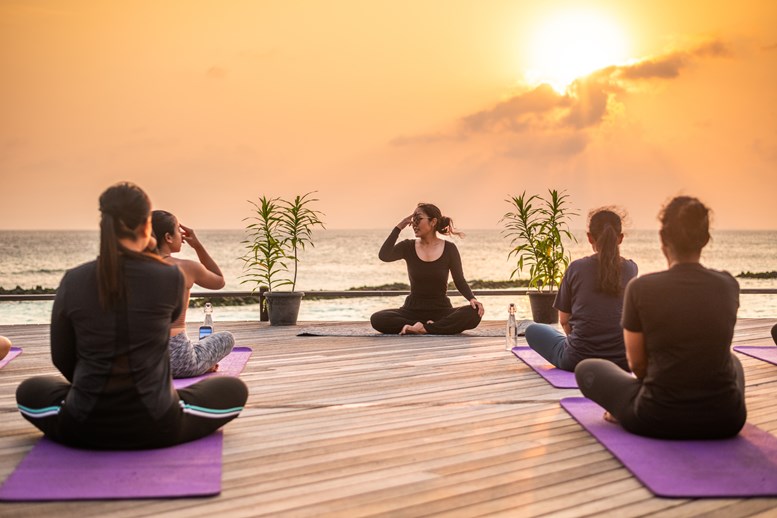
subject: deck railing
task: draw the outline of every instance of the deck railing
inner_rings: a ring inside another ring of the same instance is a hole
[[[304,292],[308,298],[325,299],[371,297],[405,296],[409,294],[410,290],[350,290],[338,291],[324,290],[318,291],[310,290]],[[267,321],[268,317],[264,303],[264,295],[267,290],[263,288],[255,292],[247,291],[190,292],[190,298],[215,298],[249,297],[256,296],[261,304],[260,321]],[[0,302],[11,301],[49,301],[54,300],[56,294],[0,294]],[[476,296],[507,296],[524,295],[533,290],[523,289],[496,289],[494,290],[472,290]],[[739,294],[752,295],[772,295],[777,294],[777,288],[741,288]],[[457,296],[460,292],[453,290],[448,290],[447,296]]]

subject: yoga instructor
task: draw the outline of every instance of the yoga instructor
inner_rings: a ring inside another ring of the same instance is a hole
[[[439,237],[438,233],[444,236],[461,235],[454,228],[452,220],[442,214],[439,208],[431,204],[419,203],[412,214],[402,219],[391,232],[379,251],[379,260],[390,262],[405,259],[410,283],[410,294],[401,308],[380,311],[371,315],[371,323],[374,329],[384,334],[429,334],[452,335],[477,327],[484,313],[483,305],[476,299],[464,277],[460,255],[454,243]],[[459,292],[469,301],[469,305],[454,309],[446,293],[450,273]],[[400,233],[411,224],[416,237],[396,243]]]

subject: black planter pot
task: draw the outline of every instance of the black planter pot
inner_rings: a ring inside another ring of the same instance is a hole
[[[304,296],[304,292],[269,292],[263,293],[267,301],[270,325],[277,326],[296,325],[302,297]]]
[[[558,311],[553,306],[557,292],[530,292],[528,293],[532,314],[532,318],[536,323],[553,324],[558,323]]]

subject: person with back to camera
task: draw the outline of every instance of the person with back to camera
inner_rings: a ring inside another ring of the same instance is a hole
[[[53,363],[67,380],[52,376],[39,376],[22,381],[16,392],[18,408],[24,417],[54,441],[81,448],[130,450],[164,447],[194,440],[208,435],[236,417],[245,405],[248,393],[245,383],[234,377],[213,377],[179,390],[174,389],[171,375],[168,345],[170,324],[181,314],[185,280],[179,269],[164,262],[152,251],[156,244],[151,232],[151,205],[148,197],[136,184],[120,183],[107,189],[100,197],[100,251],[98,259],[67,271],[57,290],[51,320],[51,351]]]
[[[559,311],[559,320],[565,334],[551,326],[543,324],[532,324],[527,327],[525,334],[528,345],[555,366],[563,370],[572,371],[581,360],[588,358],[602,358],[613,362],[625,371],[629,371],[620,323],[624,288],[629,281],[637,275],[638,269],[636,263],[620,256],[619,246],[623,240],[622,217],[611,208],[602,208],[589,212],[588,240],[596,254],[573,261],[565,272],[553,306]]]
[[[460,255],[455,244],[439,237],[438,233],[445,236],[458,235],[450,218],[443,216],[439,208],[431,204],[419,203],[412,215],[404,218],[392,231],[379,251],[380,260],[390,262],[402,259],[406,260],[410,285],[410,294],[401,308],[378,311],[371,316],[371,323],[374,329],[384,334],[432,334],[451,335],[477,327],[484,313],[483,305],[475,298],[464,277]],[[453,308],[447,294],[449,271],[457,289],[469,302],[468,306]],[[411,223],[416,237],[396,243],[401,231]]]
[[[170,331],[170,354],[172,374],[174,378],[194,377],[217,369],[218,362],[230,353],[234,345],[234,337],[229,331],[217,332],[201,339],[195,344],[187,336],[185,321],[191,287],[195,284],[207,289],[222,289],[225,284],[223,274],[197,237],[193,229],[180,224],[175,216],[167,211],[155,210],[152,214],[152,222],[153,232],[157,240],[157,251],[167,263],[177,266],[183,274],[185,283],[184,287],[182,312],[172,325]],[[172,257],[172,253],[179,253],[184,242],[193,248],[200,262]]]
[[[627,357],[635,378],[604,359],[587,359],[578,364],[575,373],[581,393],[606,409],[605,419],[619,422],[628,431],[639,435],[670,439],[711,439],[731,437],[740,432],[746,420],[743,367],[730,350],[739,304],[739,285],[729,273],[706,268],[699,263],[702,250],[709,240],[709,209],[696,198],[681,196],[671,200],[660,213],[660,230],[661,248],[668,262],[668,269],[632,280],[626,288],[622,321]]]

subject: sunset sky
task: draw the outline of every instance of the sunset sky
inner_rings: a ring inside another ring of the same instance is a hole
[[[771,0],[529,1],[386,0],[270,1],[0,1],[0,193],[0,229],[97,229],[97,196],[108,186],[122,179],[136,182],[148,192],[156,208],[168,209],[194,228],[240,228],[251,207],[247,201],[261,195],[285,197],[316,190],[328,228],[391,228],[420,201],[434,202],[463,229],[497,228],[509,195],[565,188],[579,211],[613,203],[627,209],[634,228],[654,228],[659,206],[674,194],[696,194],[715,210],[715,228],[777,229],[777,3]]]

